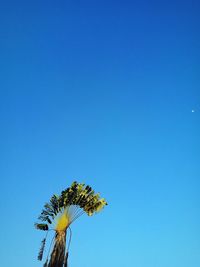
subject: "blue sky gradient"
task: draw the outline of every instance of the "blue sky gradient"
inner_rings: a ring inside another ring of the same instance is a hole
[[[199,78],[200,68],[200,21],[199,17],[200,7],[199,1],[90,1],[11,1],[1,2],[0,15],[0,71],[0,113],[1,129],[0,133],[1,219],[0,223],[1,235],[1,267],[35,267],[43,266],[36,259],[43,233],[35,230],[33,226],[44,204],[52,195],[67,187],[75,180],[89,184],[106,198],[109,204],[102,213],[90,218],[84,216],[72,225],[73,235],[70,253],[70,267],[112,267],[200,267],[200,218],[199,207],[200,169],[199,165],[200,151],[200,82]]]

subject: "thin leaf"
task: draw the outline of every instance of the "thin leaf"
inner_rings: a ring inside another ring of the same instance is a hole
[[[46,241],[46,238],[44,238],[41,243],[41,247],[38,255],[38,260],[41,261],[43,257],[44,250]]]

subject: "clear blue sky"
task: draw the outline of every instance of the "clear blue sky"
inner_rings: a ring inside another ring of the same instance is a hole
[[[91,218],[83,217],[73,225],[73,236],[70,254],[70,267],[200,267],[200,169],[199,165],[200,153],[200,63],[200,21],[199,17],[200,7],[199,1],[141,1],[87,0],[11,1],[1,1],[0,14],[0,159],[1,192],[0,197],[1,218],[0,222],[1,236],[0,250],[2,267],[35,267],[43,266],[37,260],[37,255],[43,233],[35,230],[33,225],[44,204],[53,193],[58,193],[74,180],[90,184],[106,198],[109,204],[103,212]]]

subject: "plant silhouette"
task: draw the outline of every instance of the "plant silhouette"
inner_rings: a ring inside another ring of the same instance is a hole
[[[45,247],[46,240],[48,232],[52,230],[56,232],[52,241],[52,249],[50,248],[50,258],[47,254],[47,259],[43,266],[46,267],[68,267],[68,254],[69,246],[70,245],[66,246],[66,240],[67,232],[69,232],[69,244],[71,240],[71,230],[70,225],[82,215],[85,213],[89,216],[91,216],[95,213],[100,211],[107,203],[104,198],[100,198],[100,194],[98,193],[96,194],[93,189],[89,186],[82,183],[77,183],[75,180],[70,187],[62,191],[60,195],[53,195],[50,200],[50,202],[45,204],[43,210],[38,218],[40,222],[35,224],[36,229],[47,231],[46,237],[42,241],[41,247],[38,256],[38,260],[42,260]]]

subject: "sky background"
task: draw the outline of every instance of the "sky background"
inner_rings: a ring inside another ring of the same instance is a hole
[[[199,165],[200,151],[200,79],[200,36],[199,1],[166,1],[86,0],[12,1],[8,0],[0,2],[0,163],[1,191],[0,198],[1,218],[0,222],[1,240],[0,246],[1,266],[38,267],[43,265],[37,259],[40,242],[45,234],[34,229],[34,224],[44,204],[54,194],[69,186],[75,180],[89,184],[107,200],[109,204],[101,213],[90,218],[85,215],[72,225],[73,234],[69,261],[70,267],[133,267],[200,267],[200,169]]]

